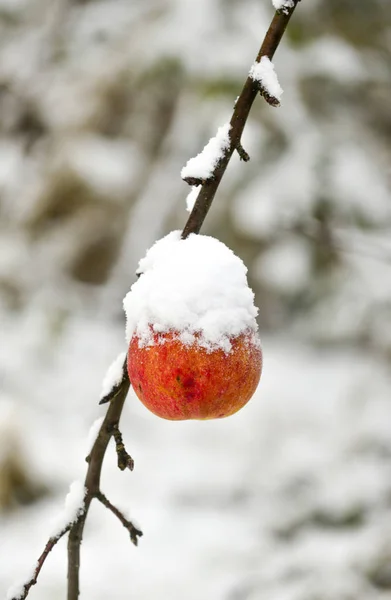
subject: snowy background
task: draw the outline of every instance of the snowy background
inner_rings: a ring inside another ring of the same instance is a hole
[[[92,505],[82,549],[82,595],[83,599],[258,600],[383,600],[391,598],[391,7],[389,0],[302,0],[274,61],[283,91],[281,108],[273,109],[260,98],[256,101],[242,142],[252,158],[247,165],[234,156],[202,232],[219,237],[245,261],[260,310],[259,322],[265,362],[262,380],[255,397],[239,414],[219,422],[165,422],[148,413],[133,395],[129,393],[122,424],[125,440],[136,464],[134,473],[118,473],[112,447],[105,463],[103,491],[145,531],[138,548],[133,548],[124,529],[100,505]],[[180,170],[229,117],[272,15],[271,0],[0,0],[0,596],[29,570],[42,549],[71,482],[84,475],[86,438],[92,422],[105,413],[97,404],[106,367],[125,348],[122,300],[133,280],[138,261],[155,239],[185,225],[188,186],[180,180]],[[30,597],[39,600],[66,597],[66,542],[62,542],[50,556]]]

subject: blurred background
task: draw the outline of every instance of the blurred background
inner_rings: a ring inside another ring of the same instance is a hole
[[[282,108],[272,109],[260,97],[255,103],[242,141],[252,160],[245,165],[234,155],[203,230],[225,242],[245,261],[257,301],[265,370],[256,396],[239,414],[219,422],[170,423],[149,414],[130,392],[122,420],[124,438],[136,464],[134,474],[117,472],[114,450],[107,452],[102,491],[145,531],[137,549],[132,546],[124,529],[105,509],[94,505],[88,519],[82,551],[82,595],[83,599],[258,600],[385,600],[391,597],[391,5],[389,0],[302,0],[273,61],[284,91]],[[122,299],[133,281],[137,262],[156,239],[185,224],[188,187],[180,180],[180,169],[228,119],[273,14],[271,0],[0,0],[0,594],[25,577],[41,552],[71,481],[84,477],[87,433],[92,423],[106,411],[96,405],[106,368],[125,345]],[[30,599],[64,599],[66,587],[66,544],[63,540],[49,557]]]

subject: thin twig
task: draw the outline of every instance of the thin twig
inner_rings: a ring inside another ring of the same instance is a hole
[[[49,539],[42,553],[38,559],[36,567],[34,571],[33,577],[23,585],[23,591],[12,598],[12,600],[25,600],[28,594],[31,587],[37,583],[37,579],[45,561],[49,554],[60,539],[71,529],[72,523],[69,523],[65,528],[60,531],[57,535],[50,538]]]
[[[143,535],[142,531],[135,527],[132,522],[125,518],[125,517],[119,509],[112,504],[102,492],[98,492],[95,497],[109,510],[117,517],[122,524],[129,532],[132,543],[136,546],[138,545],[138,537],[141,537]]]
[[[212,174],[208,179],[198,178],[200,177],[189,176],[183,177],[183,181],[184,181],[189,184],[188,185],[197,187],[203,185],[212,178],[214,178]]]
[[[134,461],[131,457],[126,450],[120,430],[119,431],[118,423],[113,424],[113,436],[115,441],[116,449],[118,460],[118,467],[120,470],[124,470],[127,468],[133,471],[134,467]]]
[[[245,150],[242,145],[240,141],[237,143],[236,150],[241,160],[245,161],[243,162],[247,162],[250,160],[250,156],[249,155]]]
[[[270,94],[270,93],[263,85],[258,82],[257,83],[258,90],[261,95],[271,107],[279,107],[280,105],[280,100],[276,97]]]
[[[119,422],[123,407],[130,385],[128,376],[121,382],[121,387],[116,396],[109,405],[107,412],[89,457],[89,463],[85,481],[85,486],[87,493],[85,500],[85,511],[81,517],[72,527],[69,534],[68,545],[68,600],[77,600],[79,595],[80,548],[86,519],[92,498],[100,492],[100,480],[103,462],[108,444],[115,428]]]

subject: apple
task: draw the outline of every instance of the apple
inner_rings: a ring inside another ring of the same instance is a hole
[[[136,333],[130,340],[127,362],[129,378],[135,392],[143,404],[157,416],[171,420],[206,419],[222,418],[233,414],[239,410],[250,400],[256,389],[261,375],[262,365],[262,354],[258,339],[252,331],[242,333],[230,339],[231,351],[226,351],[221,348],[211,349],[206,348],[197,341],[197,336],[193,336],[193,343],[184,343],[179,333],[174,331],[167,333],[153,333],[153,341],[151,345],[142,344]]]

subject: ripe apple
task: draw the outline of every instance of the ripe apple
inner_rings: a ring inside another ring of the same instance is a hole
[[[253,332],[241,334],[230,339],[231,349],[228,353],[221,348],[209,350],[198,343],[196,336],[194,343],[186,344],[181,341],[177,332],[154,334],[153,345],[141,345],[136,334],[131,338],[128,353],[128,370],[130,381],[137,396],[148,409],[158,416],[169,420],[208,419],[226,417],[240,410],[250,399],[256,390],[262,370],[262,353],[258,341]]]

